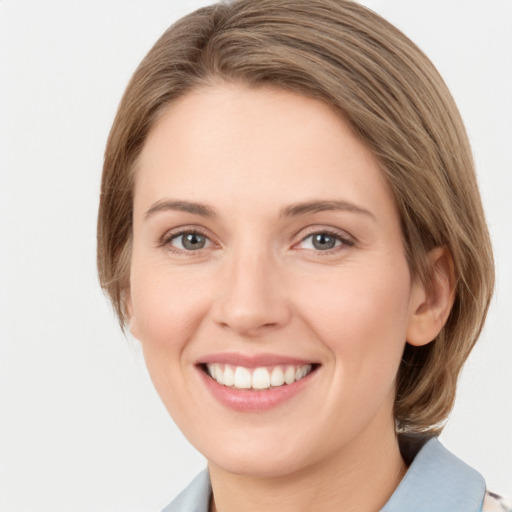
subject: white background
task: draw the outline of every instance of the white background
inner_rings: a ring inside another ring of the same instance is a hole
[[[160,34],[174,19],[207,2],[188,0],[0,0],[0,511],[5,512],[123,512],[160,510],[204,465],[203,459],[184,440],[161,405],[149,381],[137,343],[122,337],[110,308],[98,288],[95,265],[95,226],[103,148],[119,99],[134,68]],[[498,285],[486,329],[464,372],[454,412],[442,438],[447,446],[486,476],[491,489],[512,496],[512,228],[512,0],[431,0],[427,2],[404,0],[366,0],[366,4],[400,27],[432,58],[450,86],[466,122],[475,153],[481,189],[496,252]]]

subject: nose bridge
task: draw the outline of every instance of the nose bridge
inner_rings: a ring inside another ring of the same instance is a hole
[[[239,334],[247,336],[256,336],[263,330],[284,325],[289,319],[290,314],[289,307],[282,283],[280,267],[270,247],[266,247],[249,241],[236,246],[224,263],[224,270],[220,277],[219,292],[217,296],[216,321],[223,326],[231,328]]]

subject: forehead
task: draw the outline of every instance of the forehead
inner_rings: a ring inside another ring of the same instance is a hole
[[[392,194],[382,174],[378,160],[356,136],[348,123],[329,106],[317,100],[293,93],[271,88],[251,88],[236,84],[221,84],[196,90],[181,98],[170,106],[150,132],[138,161],[136,173],[135,202],[147,204],[166,194],[209,202],[217,200],[225,205],[237,200],[259,197],[264,199],[265,205],[304,200],[304,196],[323,198],[335,195],[350,196],[351,200],[367,204],[384,198],[392,202]]]

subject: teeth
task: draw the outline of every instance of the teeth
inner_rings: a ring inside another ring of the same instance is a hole
[[[270,386],[270,374],[266,368],[258,368],[253,371],[252,377],[252,388],[257,389],[268,389]]]
[[[221,384],[224,384],[224,373],[219,366],[215,366],[214,369],[213,376],[215,380]]]
[[[270,378],[270,384],[275,387],[283,385],[285,381],[283,371],[281,367],[275,367],[272,371]]]
[[[224,371],[224,379],[223,384],[226,386],[233,386],[235,381],[234,376],[234,372],[231,366],[226,365]]]
[[[252,380],[250,371],[246,368],[238,366],[234,373],[234,387],[241,389],[247,389],[251,388]],[[217,381],[221,384],[224,382]]]
[[[208,374],[218,383],[228,387],[233,387],[239,389],[248,389],[263,390],[292,383],[301,379],[308,375],[312,370],[312,364],[297,366],[289,365],[285,367],[278,366],[270,368],[262,367],[255,368],[252,372],[247,368],[241,366],[233,367],[229,365],[215,364],[206,364]]]
[[[284,374],[284,379],[286,384],[290,384],[294,382],[295,380],[296,369],[292,366],[288,366],[285,371]]]

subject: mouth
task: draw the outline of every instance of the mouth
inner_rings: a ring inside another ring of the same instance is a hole
[[[309,375],[320,365],[312,363],[298,365],[286,364],[288,365],[261,366],[252,368],[227,364],[215,363],[204,363],[200,365],[202,370],[217,383],[225,387],[241,390],[247,390],[262,391],[291,385],[301,380]]]
[[[279,406],[288,401],[307,387],[311,386],[321,364],[312,361],[269,355],[250,356],[248,357],[236,354],[212,354],[195,365],[206,388],[220,404],[238,412],[262,412]]]

